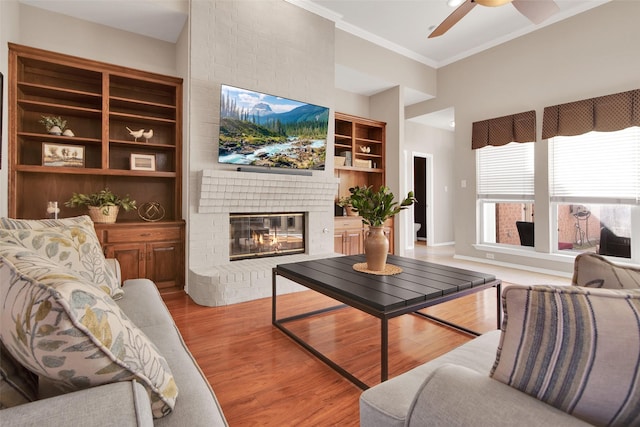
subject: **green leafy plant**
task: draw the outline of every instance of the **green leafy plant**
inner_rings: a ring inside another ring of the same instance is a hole
[[[394,201],[394,196],[388,187],[382,186],[376,191],[373,190],[373,186],[357,186],[349,189],[350,193],[349,202],[356,213],[362,217],[362,222],[367,225],[372,226],[382,226],[385,221],[399,213],[402,210],[406,209],[412,205],[416,200],[412,191],[410,191],[405,199],[400,202]]]
[[[74,192],[71,198],[65,202],[65,206],[70,207],[79,207],[83,206],[103,208],[102,213],[107,216],[109,212],[108,206],[117,206],[127,211],[134,209],[136,209],[136,200],[131,200],[128,195],[123,198],[116,195],[107,188],[106,188],[98,192],[89,194],[76,193]]]
[[[58,126],[61,132],[65,130],[67,122],[68,121],[63,119],[59,116],[46,116],[42,115],[39,122],[45,126],[47,133],[54,126]]]
[[[346,207],[350,205],[350,197],[340,197],[336,203],[339,207]]]

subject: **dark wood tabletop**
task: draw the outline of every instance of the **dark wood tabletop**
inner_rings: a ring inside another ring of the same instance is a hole
[[[464,327],[419,311],[424,308],[487,289],[492,287],[496,289],[497,309],[497,327],[500,328],[501,316],[500,306],[501,282],[492,275],[404,257],[389,255],[386,263],[402,268],[402,272],[392,275],[371,274],[354,270],[352,265],[366,262],[365,255],[351,255],[276,265],[273,271],[272,310],[272,323],[290,337],[320,359],[361,388],[366,390],[369,386],[308,343],[285,326],[286,323],[349,306],[363,311],[379,318],[381,343],[380,372],[381,381],[388,380],[388,323],[390,319],[408,313],[412,313],[476,336],[480,334]],[[277,318],[277,275],[282,276],[343,303],[342,305],[325,308],[281,319]]]
[[[358,272],[353,269],[353,264],[366,262],[364,254],[363,255],[343,256],[286,264],[279,264],[276,268],[277,273],[341,301],[363,306],[378,313],[388,313],[408,308],[415,309],[415,305],[427,304],[433,300],[439,300],[448,295],[490,283],[497,279],[494,275],[467,270],[419,260],[391,255],[388,256],[387,263],[400,267],[403,272],[393,275],[380,275]]]

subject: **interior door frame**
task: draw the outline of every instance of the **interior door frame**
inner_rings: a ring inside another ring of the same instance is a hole
[[[427,153],[411,151],[411,155],[409,180],[411,184],[409,188],[415,188],[414,175],[414,160],[416,157],[425,159],[426,164],[425,172],[426,206],[426,227],[427,245],[431,239],[432,245],[433,243],[434,230],[433,221],[433,196],[434,192],[433,173],[433,155]],[[412,249],[415,246],[412,237],[410,241]],[[413,237],[413,222],[411,222],[411,234]],[[411,216],[413,219],[413,210]],[[411,209],[415,209],[414,205]]]

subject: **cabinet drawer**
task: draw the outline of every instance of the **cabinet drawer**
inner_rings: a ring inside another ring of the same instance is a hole
[[[362,220],[358,217],[354,217],[349,219],[340,217],[335,217],[334,224],[334,229],[347,229],[362,228]]]
[[[169,240],[180,240],[181,236],[181,231],[179,227],[163,228],[156,228],[144,227],[146,228],[134,229],[123,229],[105,230],[105,243],[134,242],[166,241]]]

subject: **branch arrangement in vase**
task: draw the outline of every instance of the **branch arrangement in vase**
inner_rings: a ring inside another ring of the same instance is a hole
[[[348,189],[350,190],[349,202],[355,212],[361,217],[364,224],[375,227],[382,226],[385,221],[399,213],[400,211],[408,208],[416,201],[413,191],[409,191],[406,198],[399,202],[394,200],[394,195],[387,186],[381,186],[377,191],[373,190],[373,186],[359,186]]]

